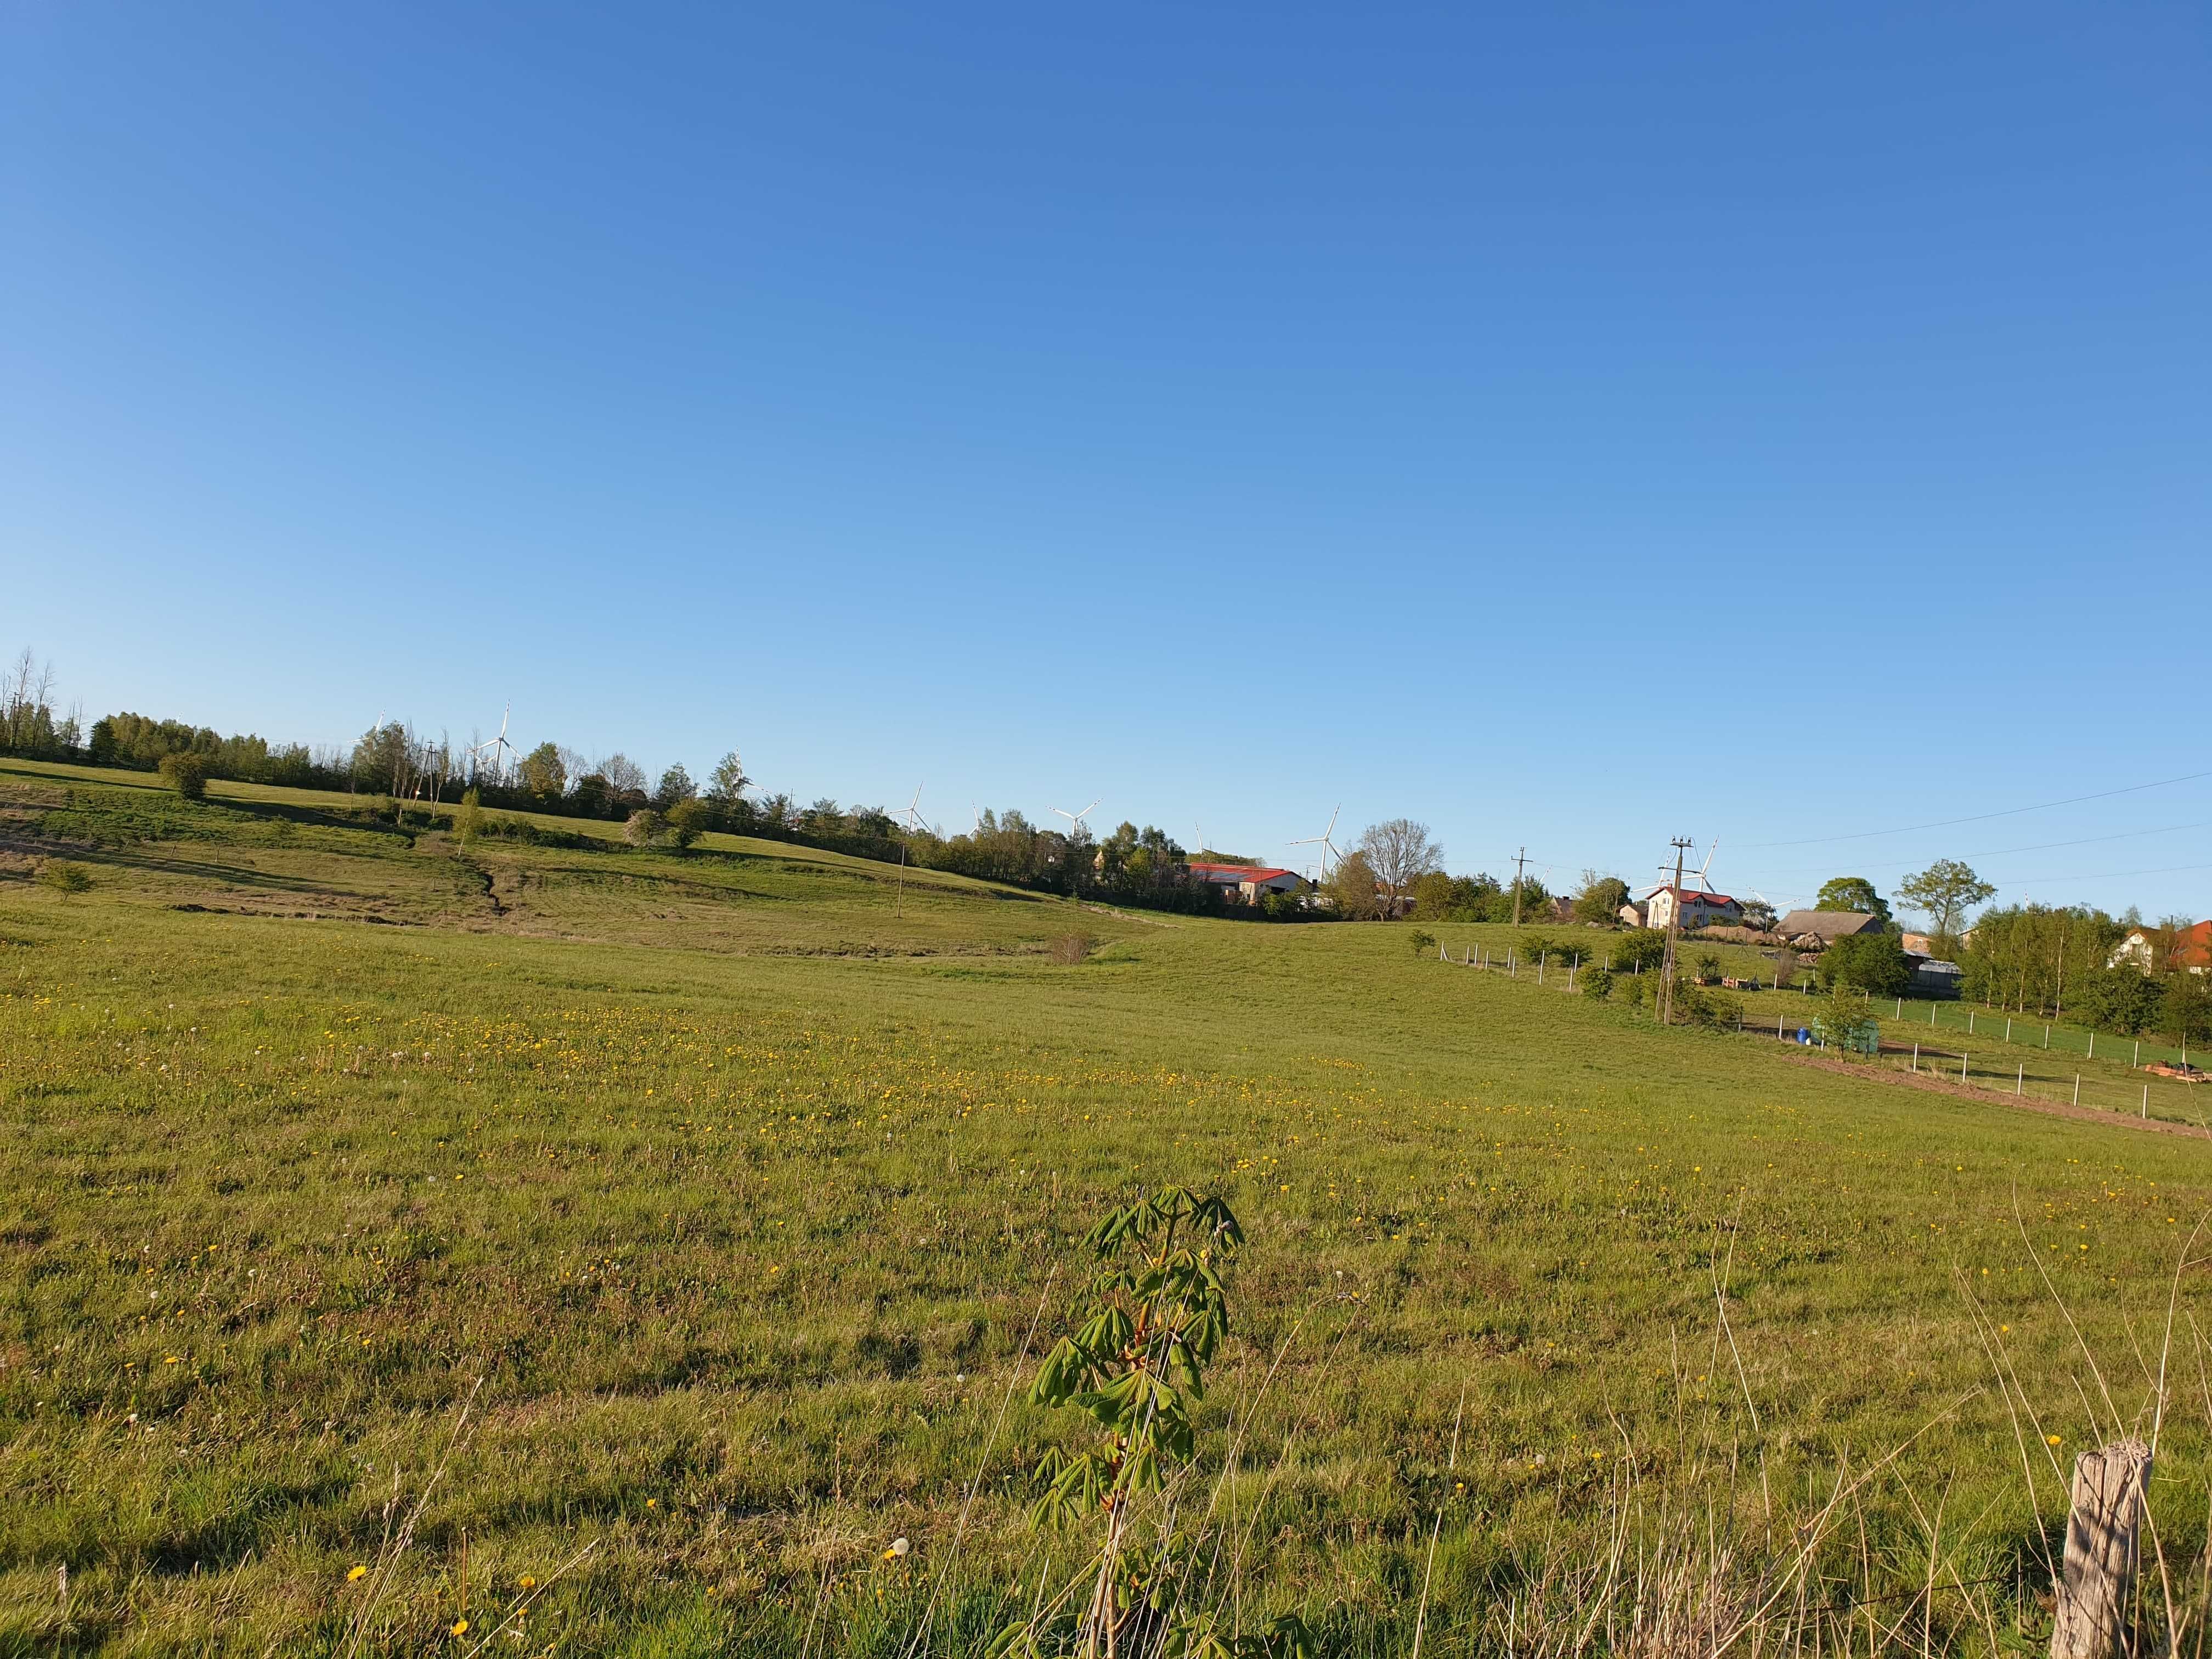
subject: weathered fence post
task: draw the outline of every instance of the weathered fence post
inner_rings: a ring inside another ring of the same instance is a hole
[[[2132,1439],[2080,1455],[2075,1462],[2063,1562],[2056,1585],[2057,1613],[2050,1650],[2051,1659],[2112,1659],[2126,1651],[2127,1607],[2137,1565],[2137,1535],[2152,1461],[2148,1445]]]

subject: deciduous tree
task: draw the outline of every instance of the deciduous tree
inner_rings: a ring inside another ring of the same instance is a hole
[[[1870,881],[1862,876],[1845,876],[1831,878],[1819,890],[1815,907],[1821,911],[1850,912],[1875,915],[1886,924],[1891,920],[1890,908]]]
[[[520,763],[519,775],[523,787],[534,799],[545,804],[558,800],[566,792],[568,775],[558,744],[545,741],[529,752]]]
[[[751,780],[745,775],[738,750],[730,750],[717,763],[710,776],[708,793],[710,799],[726,806],[742,798]]]
[[[642,794],[648,781],[642,768],[623,753],[617,751],[606,757],[594,769],[607,781],[611,791],[616,798],[632,793]]]
[[[1340,859],[1325,885],[1338,915],[1346,920],[1372,920],[1382,914],[1382,907],[1375,870],[1363,852],[1352,852]]]
[[[1388,896],[1389,914],[1396,916],[1401,907],[1400,902],[1422,877],[1441,868],[1443,849],[1432,840],[1427,826],[1402,817],[1370,826],[1361,836],[1358,849]]]
[[[1607,926],[1618,921],[1620,910],[1628,901],[1630,890],[1627,882],[1616,876],[1601,876],[1594,870],[1584,870],[1582,884],[1574,902],[1574,913],[1578,921]]]
[[[1896,894],[1900,902],[1929,917],[1933,934],[1946,940],[1955,939],[1970,909],[1993,896],[1997,890],[1961,860],[1940,859],[1923,871],[1910,876],[1899,884]]]
[[[1816,970],[1820,983],[1826,988],[1845,988],[1880,995],[1901,996],[1911,988],[1912,970],[1897,936],[1883,931],[1837,939],[1820,956]]]
[[[654,804],[665,813],[679,802],[696,798],[698,793],[696,786],[681,763],[672,765],[665,770],[654,792]]]

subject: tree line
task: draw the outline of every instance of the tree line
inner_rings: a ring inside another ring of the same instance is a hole
[[[0,754],[160,771],[185,793],[198,794],[207,778],[371,794],[392,810],[465,805],[471,826],[497,810],[621,822],[631,843],[687,846],[709,830],[777,840],[1131,907],[1284,921],[1411,919],[1453,922],[1533,923],[1560,919],[1613,927],[1632,893],[1625,879],[1586,869],[1574,894],[1553,896],[1537,878],[1447,874],[1443,850],[1425,825],[1401,817],[1370,826],[1323,876],[1324,908],[1277,894],[1253,902],[1192,872],[1193,856],[1160,830],[1125,822],[1102,840],[1079,823],[1066,831],[1036,825],[1018,810],[981,812],[968,833],[904,824],[884,808],[759,793],[732,749],[699,782],[678,763],[654,779],[620,750],[593,758],[550,740],[519,755],[501,745],[457,745],[400,721],[380,722],[345,750],[313,749],[124,711],[84,726],[81,709],[57,712],[55,669],[27,648],[0,678]],[[2008,1011],[2065,1018],[2125,1035],[2160,1032],[2183,1042],[2212,1041],[2212,985],[2186,961],[2188,921],[2173,916],[2148,929],[2149,961],[2113,965],[2116,947],[2141,919],[2083,907],[2022,905],[1984,912],[1969,932],[1964,922],[1997,890],[1960,860],[1942,860],[1899,883],[1896,896],[1931,920],[1931,951],[1961,965],[1962,994]],[[1909,994],[1914,975],[1888,902],[1866,877],[1837,876],[1820,889],[1816,908],[1876,915],[1881,931],[1832,942],[1814,971],[1824,986],[1891,996]],[[1760,904],[1747,921],[1771,927],[1771,908]],[[520,834],[520,820],[491,831]]]

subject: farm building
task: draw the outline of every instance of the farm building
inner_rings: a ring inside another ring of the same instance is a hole
[[[1963,980],[1963,969],[1958,963],[1921,957],[1912,960],[1912,994],[1934,1000],[1960,998]]]
[[[2140,927],[2127,933],[2109,959],[2108,966],[2132,965],[2147,973],[2169,969],[2184,969],[2199,975],[2212,971],[2212,920],[2170,935],[2159,929]]]
[[[1837,939],[1881,931],[1883,924],[1879,917],[1865,913],[1809,910],[1793,910],[1782,919],[1774,930],[1795,945],[1808,934],[1818,939],[1823,946]]]
[[[1642,906],[1648,927],[1662,929],[1674,924],[1679,913],[1679,926],[1685,930],[1711,925],[1736,925],[1743,920],[1741,903],[1729,895],[1662,886],[1646,895]]]
[[[1244,902],[1255,903],[1269,893],[1304,893],[1310,884],[1296,872],[1281,868],[1207,862],[1193,862],[1188,866],[1193,875],[1215,886],[1235,890]]]

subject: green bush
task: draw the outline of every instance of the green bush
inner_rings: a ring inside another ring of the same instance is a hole
[[[1647,972],[1657,968],[1665,957],[1665,935],[1662,930],[1644,928],[1629,930],[1614,943],[1609,964],[1616,973],[1631,972],[1639,968]]]
[[[182,798],[193,800],[204,799],[209,767],[204,757],[192,752],[178,752],[161,757],[157,769],[163,780]]]
[[[1735,1030],[1741,1023],[1741,1004],[1737,999],[1725,994],[1717,994],[1694,983],[1678,980],[1673,1000],[1674,1016],[1680,1023],[1705,1030]]]
[[[1834,940],[1820,956],[1815,972],[1822,988],[1846,988],[1885,996],[1900,996],[1912,989],[1912,970],[1897,936],[1886,932],[1844,937]]]
[[[667,836],[679,847],[688,847],[708,827],[713,810],[705,800],[692,795],[676,801],[665,814]]]
[[[1844,984],[1836,987],[1826,1006],[1814,1018],[1811,1028],[1832,1051],[1844,1054],[1875,1054],[1879,1053],[1880,1028],[1869,1000],[1864,993]]]
[[[40,884],[64,895],[80,894],[90,890],[94,884],[88,866],[68,860],[48,859],[41,866],[36,878]]]
[[[1593,965],[1582,970],[1577,981],[1583,994],[1594,1000],[1603,1000],[1610,997],[1614,983],[1614,975],[1610,969],[1601,965]]]
[[[1437,943],[1437,937],[1424,930],[1415,929],[1410,936],[1409,944],[1413,954],[1418,956],[1436,950]]]

